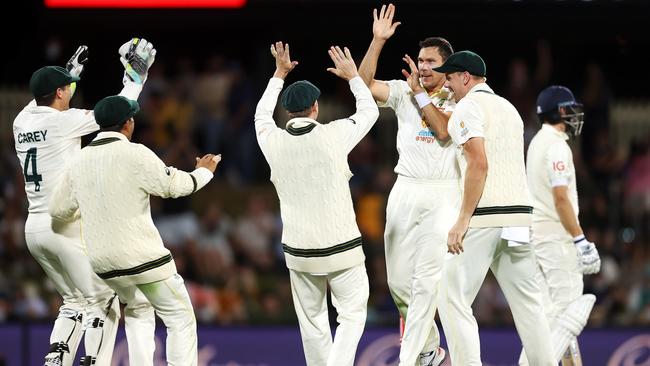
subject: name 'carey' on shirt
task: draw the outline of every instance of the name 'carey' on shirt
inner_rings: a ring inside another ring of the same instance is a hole
[[[45,131],[35,131],[31,132],[19,133],[17,136],[17,142],[19,143],[38,142],[44,141],[46,140],[47,130],[43,130]]]

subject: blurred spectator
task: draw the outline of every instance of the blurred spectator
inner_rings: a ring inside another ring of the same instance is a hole
[[[275,231],[275,224],[274,217],[266,200],[263,196],[254,193],[248,200],[246,213],[237,221],[234,234],[236,249],[249,263],[253,263],[258,269],[265,270],[270,270],[274,263],[273,246],[273,235]]]
[[[203,151],[208,151],[219,152],[223,150],[224,134],[226,128],[227,110],[228,112],[227,103],[232,82],[232,78],[229,72],[226,68],[226,61],[222,55],[213,55],[206,62],[205,69],[199,76],[194,87],[194,99],[196,107],[195,136],[198,142],[199,149]]]
[[[536,51],[536,67],[531,76],[528,64],[524,59],[518,57],[511,60],[508,69],[508,83],[505,89],[503,96],[513,104],[521,116],[524,123],[524,139],[526,147],[532,138],[539,129],[540,125],[536,112],[536,100],[538,94],[548,83],[552,69],[552,60],[550,47],[547,41],[538,39]]]

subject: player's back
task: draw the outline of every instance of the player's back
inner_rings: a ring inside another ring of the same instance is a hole
[[[70,113],[62,112],[48,106],[37,106],[32,102],[18,114],[14,121],[13,130],[16,152],[21,165],[25,181],[25,189],[29,204],[29,213],[47,213],[49,196],[60,179],[66,161],[80,150],[81,141],[80,136],[65,136],[62,132],[61,125]]]
[[[347,151],[343,148],[341,139],[335,130],[337,121],[327,125],[311,124],[302,129],[289,127],[286,131],[273,135],[272,148],[267,150],[267,156],[271,171],[271,178],[280,199],[281,213],[285,227],[284,238],[291,243],[298,237],[305,241],[317,242],[328,237],[333,237],[331,241],[344,241],[358,235],[348,180],[352,177],[347,161]],[[303,131],[302,135],[295,135],[290,131]],[[310,128],[309,132],[304,128]]]

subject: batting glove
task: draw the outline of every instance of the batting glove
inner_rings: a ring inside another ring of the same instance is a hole
[[[153,47],[153,44],[144,39],[134,38],[122,45],[119,49],[120,59],[125,69],[125,77],[128,77],[132,81],[139,84],[143,84],[146,80],[148,71],[155,59],[156,51]]]
[[[84,45],[80,45],[73,56],[69,60],[66,64],[66,68],[72,76],[78,77],[82,72],[84,68],[84,64],[88,61],[88,47]]]
[[[581,235],[574,238],[574,243],[576,247],[578,254],[578,258],[579,264],[583,274],[594,274],[600,272],[601,261],[597,250],[594,244],[586,240],[585,235]]]

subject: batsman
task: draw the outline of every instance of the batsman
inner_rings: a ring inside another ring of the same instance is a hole
[[[600,259],[595,245],[586,239],[578,218],[579,210],[575,170],[572,153],[567,141],[575,139],[581,132],[584,121],[582,107],[568,88],[555,85],[542,90],[537,100],[537,112],[542,126],[531,142],[527,156],[527,177],[533,201],[533,216],[531,241],[538,266],[538,277],[545,301],[544,305],[551,329],[554,355],[556,361],[562,360],[562,366],[582,365],[576,337],[582,332],[595,301],[595,295],[583,293],[583,274],[597,273],[600,268]],[[528,361],[523,352],[519,364],[527,365]]]

